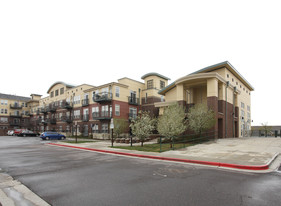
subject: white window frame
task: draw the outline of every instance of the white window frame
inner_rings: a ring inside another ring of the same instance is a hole
[[[115,104],[115,116],[120,116],[121,111],[120,113],[121,108],[120,110],[120,105],[119,104]]]

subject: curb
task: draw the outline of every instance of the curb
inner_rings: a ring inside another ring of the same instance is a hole
[[[104,153],[115,154],[119,155],[136,157],[150,159],[162,160],[178,162],[187,163],[197,164],[213,166],[220,167],[237,169],[244,170],[252,170],[257,171],[264,170],[268,170],[271,163],[276,157],[274,158],[266,164],[264,165],[256,165],[258,166],[250,165],[242,165],[225,163],[206,161],[196,160],[184,159],[176,158],[164,157],[148,155],[135,154],[123,152],[105,150],[97,149],[67,145],[60,144],[54,143],[46,143],[49,145],[64,147],[78,149],[92,151]]]

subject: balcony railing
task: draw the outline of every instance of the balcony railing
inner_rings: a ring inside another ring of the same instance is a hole
[[[84,106],[88,106],[89,104],[89,99],[84,99],[83,98],[82,103],[83,108]]]
[[[40,108],[40,113],[48,113],[49,111],[49,107],[44,107]]]
[[[49,112],[53,112],[52,113],[56,112],[57,106],[53,105],[50,105],[49,108]]]
[[[93,112],[92,114],[92,118],[98,120],[107,120],[112,118],[112,112],[106,111],[102,111],[100,112]]]
[[[93,101],[96,102],[108,102],[112,101],[112,93],[108,93],[106,92],[104,93],[97,94],[93,97]]]
[[[139,98],[137,98],[129,96],[128,99],[128,103],[132,105],[139,105],[140,103]]]
[[[50,124],[56,124],[56,120],[57,122],[56,118],[52,118],[49,120]]]
[[[74,103],[65,101],[63,102],[62,103],[62,108],[67,109],[72,109],[73,108],[73,104]]]
[[[22,116],[22,114],[18,113],[10,113],[10,117],[14,117],[21,118]]]
[[[10,126],[20,126],[21,124],[21,122],[19,121],[10,121],[9,125],[10,123]]]
[[[10,104],[10,109],[23,109],[21,108],[23,107],[18,104]]]

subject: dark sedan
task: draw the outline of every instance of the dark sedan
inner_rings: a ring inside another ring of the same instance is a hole
[[[54,139],[61,140],[66,138],[65,136],[59,133],[55,132],[43,132],[40,136],[41,139],[42,137],[42,140],[49,140]]]
[[[29,130],[25,130],[21,131],[18,135],[17,133],[17,136],[22,136],[24,137],[29,136],[39,136],[39,133],[34,132]]]

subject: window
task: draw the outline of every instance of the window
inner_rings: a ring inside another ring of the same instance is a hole
[[[80,110],[75,110],[74,113],[74,119],[79,119],[80,117]]]
[[[241,102],[241,108],[244,108],[245,106],[243,102]]]
[[[115,108],[115,114],[116,116],[120,116],[120,105],[117,105],[116,103]]]
[[[115,95],[116,97],[120,97],[120,88],[121,87],[117,86],[115,88]]]
[[[131,107],[129,109],[129,118],[134,119],[136,119],[137,115],[137,108]]]
[[[229,78],[229,74],[227,74],[227,78]]]
[[[241,110],[241,116],[244,117],[245,115],[245,114],[244,110]]]
[[[165,82],[160,80],[160,89],[163,89],[165,86]]]
[[[4,109],[1,109],[1,114],[4,114]]]
[[[247,105],[247,110],[250,111],[250,107],[251,106]]]
[[[0,120],[0,122],[4,122],[2,123],[8,122],[8,118],[6,117],[1,117]]]
[[[59,90],[55,90],[55,96],[58,96],[59,94]]]
[[[51,94],[51,98],[55,97],[54,96],[54,92],[52,90]]]
[[[248,120],[250,120],[250,113],[248,111],[247,116]]]
[[[153,87],[153,80],[148,80],[147,83],[147,89],[152,89]]]
[[[102,133],[108,133],[108,125],[109,124],[106,123],[102,124]]]
[[[60,88],[60,95],[64,94],[64,88]]]
[[[1,100],[1,105],[4,105],[4,100]]]
[[[161,95],[161,102],[164,102],[164,97],[165,96]]]
[[[99,117],[99,107],[95,106],[97,107],[92,107],[92,117]]]
[[[147,103],[147,92],[145,98],[145,103]]]
[[[101,116],[106,117],[108,116],[108,105],[103,105],[105,106],[102,106]]]
[[[74,96],[74,97],[73,100],[74,98],[73,104],[80,104],[80,95],[78,96]]]
[[[7,114],[8,112],[7,108],[6,110],[5,108],[4,113]]]
[[[99,133],[99,131],[98,124],[93,124],[92,128],[92,132],[95,133]]]
[[[232,82],[234,82],[234,79],[232,77]]]

